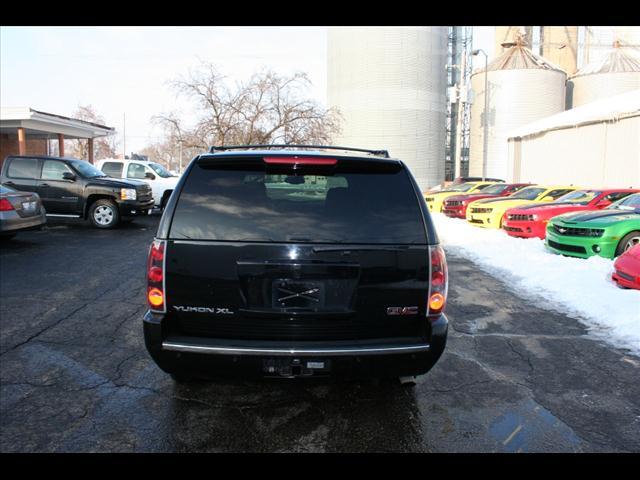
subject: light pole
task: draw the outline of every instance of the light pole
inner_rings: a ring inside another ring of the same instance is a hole
[[[476,56],[481,52],[485,57],[485,68],[484,91],[484,113],[483,148],[483,161],[482,176],[484,181],[486,176],[486,172],[488,143],[488,123],[489,119],[488,102],[488,56],[484,50],[480,49],[477,49],[472,52],[472,56]]]

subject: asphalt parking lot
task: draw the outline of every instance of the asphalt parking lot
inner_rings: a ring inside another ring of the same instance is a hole
[[[543,309],[507,291],[500,281],[477,270],[471,262],[449,255],[450,294],[447,312],[451,323],[448,346],[439,363],[412,388],[389,382],[330,382],[254,381],[194,382],[178,386],[151,361],[143,345],[141,318],[145,308],[145,266],[147,249],[160,217],[141,218],[114,231],[99,231],[81,222],[49,219],[46,230],[24,233],[0,246],[0,451],[5,452],[538,452],[639,452],[640,444],[640,358],[594,339],[576,319]]]

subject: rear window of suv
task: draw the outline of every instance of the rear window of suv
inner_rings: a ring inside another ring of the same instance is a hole
[[[40,175],[38,163],[38,159],[34,158],[11,158],[8,169],[7,175],[12,178],[37,179]]]
[[[123,162],[105,162],[102,166],[101,170],[108,176],[114,178],[121,178],[123,170]]]
[[[191,170],[178,199],[169,235],[173,239],[274,242],[427,244],[424,225],[417,196],[406,171],[397,167],[369,172],[362,168],[350,168],[340,164],[332,171],[312,171],[293,175],[281,171],[275,172],[256,162],[239,168],[195,164]]]

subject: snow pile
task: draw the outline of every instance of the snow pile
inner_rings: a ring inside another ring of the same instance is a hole
[[[431,214],[441,242],[447,252],[470,259],[482,269],[504,280],[509,287],[521,296],[534,301],[537,306],[549,308],[575,316],[588,326],[592,333],[618,346],[640,353],[640,291],[619,289],[611,279],[614,261],[596,256],[586,259],[575,258],[552,254],[545,249],[544,242],[536,238],[524,239],[510,237],[504,231],[474,227],[461,219],[452,219],[441,214]]]

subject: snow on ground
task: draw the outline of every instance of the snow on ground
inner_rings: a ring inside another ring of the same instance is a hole
[[[522,239],[511,237],[501,230],[485,229],[473,226],[461,219],[451,219],[440,213],[431,214],[440,240],[447,252],[470,259],[483,270],[501,279],[520,296],[531,300],[538,306],[562,312],[576,317],[589,327],[590,332],[617,346],[630,349],[640,355],[640,291],[619,289],[611,279],[614,261],[595,256],[585,260],[549,253],[544,246],[544,242],[536,238]]]

